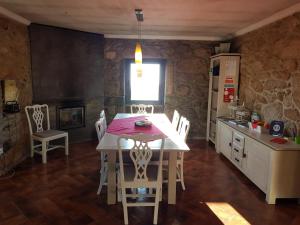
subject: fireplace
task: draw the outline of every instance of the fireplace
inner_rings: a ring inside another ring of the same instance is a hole
[[[75,102],[71,102],[58,107],[57,109],[58,127],[59,129],[63,130],[67,130],[77,128],[85,127],[85,106],[81,103]]]

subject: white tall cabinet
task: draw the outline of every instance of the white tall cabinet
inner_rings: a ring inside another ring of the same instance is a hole
[[[212,56],[210,61],[209,82],[208,104],[207,121],[207,127],[206,140],[215,143],[216,135],[216,118],[220,116],[229,116],[230,112],[228,108],[228,100],[223,100],[227,97],[224,97],[226,85],[228,85],[228,81],[232,82],[234,93],[234,99],[238,93],[239,72],[240,58],[240,54],[234,53],[223,53],[216,55]]]

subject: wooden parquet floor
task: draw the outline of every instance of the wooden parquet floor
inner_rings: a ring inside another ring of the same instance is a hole
[[[69,158],[64,157],[64,151],[53,151],[48,154],[48,165],[43,165],[39,156],[27,160],[16,168],[16,174],[12,179],[0,181],[0,225],[6,225],[118,225],[123,225],[123,211],[120,203],[112,206],[106,206],[106,187],[100,197],[96,195],[98,184],[99,156],[95,150],[96,141],[71,145]],[[177,194],[177,203],[174,207],[166,204],[166,189],[164,192],[163,201],[160,205],[158,224],[171,225],[207,225],[232,224],[236,225],[245,224],[272,225],[300,225],[300,206],[294,200],[284,200],[275,205],[267,205],[264,199],[265,195],[232,165],[223,157],[219,155],[203,141],[195,141],[189,144],[193,151],[186,154],[185,167],[185,178],[187,190],[183,192],[178,183]],[[143,225],[152,224],[153,208],[131,208],[129,212],[129,224],[136,225]]]

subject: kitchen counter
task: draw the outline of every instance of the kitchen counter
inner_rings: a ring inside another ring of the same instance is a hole
[[[250,131],[249,128],[248,128],[233,124],[234,123],[229,122],[229,120],[224,118],[217,118],[217,120],[223,123],[248,136],[269,147],[274,150],[279,151],[300,151],[300,145],[296,144],[293,142],[289,140],[288,141],[287,143],[283,144],[279,144],[272,142],[271,143],[271,139],[276,138],[275,136],[271,136],[268,132],[268,130],[264,128],[262,129],[262,133],[259,133],[254,131]]]
[[[266,201],[270,204],[276,204],[276,199],[283,198],[296,198],[300,199],[300,179],[297,171],[300,171],[300,146],[291,141],[284,144],[277,144],[270,141],[275,137],[272,137],[265,128],[261,134],[254,131],[250,131],[247,127],[243,127],[232,123],[233,122],[225,118],[217,120],[217,128],[216,151],[222,154],[254,183],[259,188],[266,194]]]

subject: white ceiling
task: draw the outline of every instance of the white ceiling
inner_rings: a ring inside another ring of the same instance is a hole
[[[27,19],[31,22],[85,31],[105,34],[108,36],[136,35],[137,24],[134,12],[134,8],[142,8],[144,13],[144,21],[142,24],[142,35],[165,36],[173,37],[184,36],[193,39],[206,39],[223,38],[236,33],[240,30],[267,18],[280,11],[290,7],[295,4],[300,2],[299,0],[0,0],[0,6],[1,6]]]

